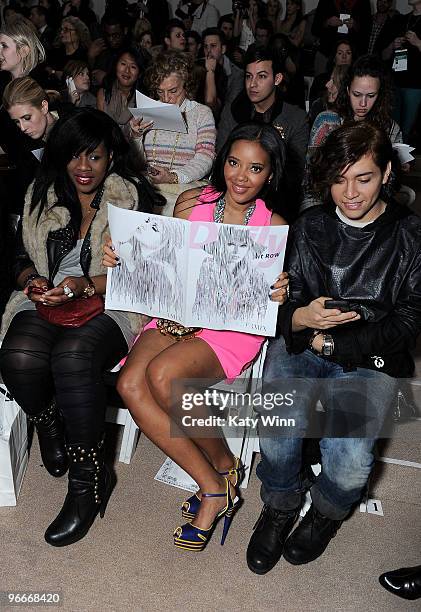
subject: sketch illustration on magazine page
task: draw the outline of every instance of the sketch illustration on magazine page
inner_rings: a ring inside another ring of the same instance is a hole
[[[282,271],[288,230],[287,226],[241,226],[198,221],[191,222],[184,220],[125,210],[109,205],[109,224],[113,243],[122,265],[108,271],[106,299],[106,308],[137,312],[178,322],[184,325],[246,332],[264,335],[275,335],[278,305],[269,299],[270,287]]]

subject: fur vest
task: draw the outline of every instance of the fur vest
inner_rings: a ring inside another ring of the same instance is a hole
[[[33,185],[32,183],[27,192],[22,220],[22,232],[24,245],[27,253],[39,274],[48,278],[49,272],[47,245],[47,239],[50,232],[66,227],[70,221],[70,213],[65,207],[55,206],[57,200],[54,188],[50,187],[47,197],[47,205],[37,223],[38,207],[30,214],[30,208]],[[111,174],[105,181],[101,205],[91,225],[91,259],[89,270],[90,277],[106,274],[107,268],[102,265],[102,247],[109,233],[107,204],[111,203],[125,209],[134,210],[138,209],[138,200],[137,191],[134,185],[115,174]],[[1,338],[5,335],[12,319],[19,307],[29,298],[21,291],[14,291],[6,306],[2,321]],[[129,313],[131,330],[135,333],[139,333],[150,318],[136,313]]]

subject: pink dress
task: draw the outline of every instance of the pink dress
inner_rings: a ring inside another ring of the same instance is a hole
[[[235,379],[256,357],[266,337],[241,332],[220,330],[203,329],[195,336],[206,342],[215,353],[228,379]],[[201,221],[214,222],[215,199],[216,193],[212,187],[206,187],[199,198],[200,204],[193,208],[189,218],[190,221]],[[263,200],[257,199],[255,209],[247,225],[260,226],[269,226],[271,221],[272,212],[267,209]],[[143,331],[157,327],[156,318],[146,325]]]

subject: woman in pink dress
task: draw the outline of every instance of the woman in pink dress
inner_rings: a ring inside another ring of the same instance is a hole
[[[182,505],[183,517],[193,520],[174,531],[174,544],[181,548],[199,551],[207,544],[217,519],[225,516],[222,544],[232,517],[239,504],[237,488],[244,472],[238,459],[234,458],[223,437],[194,437],[189,428],[181,428],[180,409],[174,410],[173,382],[188,379],[211,379],[215,381],[238,376],[256,357],[265,338],[247,333],[205,329],[187,328],[154,318],[144,329],[131,351],[120,375],[117,389],[142,432],[192,477],[201,489]],[[285,220],[271,211],[271,203],[279,194],[285,158],[285,144],[276,129],[268,125],[247,124],[234,129],[216,159],[209,188],[188,190],[179,196],[174,213],[175,217],[192,221],[205,221],[228,224],[262,226],[286,224]],[[270,299],[281,303],[285,302],[288,280],[283,273],[271,287]],[[112,268],[118,261],[116,251],[109,245],[104,247],[104,264]],[[180,333],[185,335],[180,343]]]

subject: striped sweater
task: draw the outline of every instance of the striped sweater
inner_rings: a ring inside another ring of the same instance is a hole
[[[162,130],[151,130],[145,135],[144,146],[147,162],[162,166],[176,173],[178,177],[179,183],[188,183],[205,178],[209,175],[215,156],[215,146],[216,132],[213,114],[208,107],[191,100],[185,100],[179,109],[185,114],[188,130],[187,134],[173,132]]]

